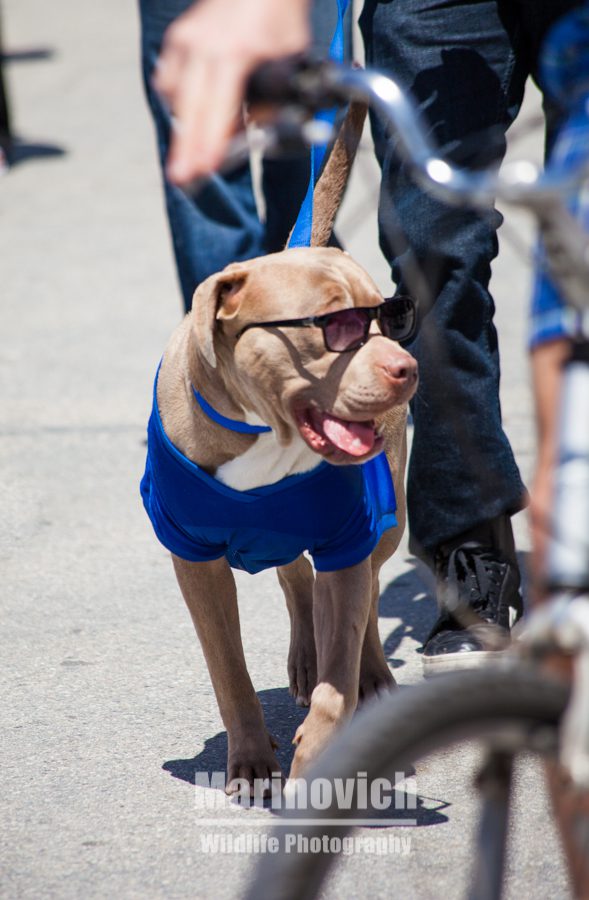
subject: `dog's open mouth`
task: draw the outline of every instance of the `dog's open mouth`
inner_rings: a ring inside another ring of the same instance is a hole
[[[365,457],[381,447],[383,440],[378,431],[374,420],[350,421],[339,418],[329,413],[313,408],[308,408],[295,413],[301,436],[312,450],[322,455],[336,458],[341,454],[351,457],[358,458]]]

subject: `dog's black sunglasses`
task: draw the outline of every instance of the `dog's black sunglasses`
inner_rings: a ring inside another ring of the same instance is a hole
[[[396,296],[375,307],[355,307],[310,317],[262,322],[253,322],[243,327],[236,335],[236,341],[248,330],[254,328],[293,327],[318,327],[322,329],[325,347],[329,351],[341,353],[356,350],[367,342],[371,321],[377,319],[383,336],[398,342],[409,340],[415,332],[417,319],[415,303],[410,296]]]

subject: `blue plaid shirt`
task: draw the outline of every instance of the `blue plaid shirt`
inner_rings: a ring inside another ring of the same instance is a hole
[[[589,157],[589,2],[560,20],[552,30],[546,44],[541,67],[541,79],[544,89],[567,110],[567,117],[559,132],[550,158],[551,166],[571,171]],[[539,249],[540,258],[532,295],[530,342],[532,348],[542,343],[564,337],[589,338],[589,310],[580,313],[564,304],[558,289],[543,265],[543,250]],[[576,189],[566,197],[567,207],[589,232],[589,183],[585,183],[580,190]]]

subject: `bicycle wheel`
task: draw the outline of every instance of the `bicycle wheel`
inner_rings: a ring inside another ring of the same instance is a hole
[[[558,724],[567,702],[568,689],[565,684],[526,666],[515,664],[444,675],[431,681],[397,691],[358,714],[351,725],[342,732],[306,777],[309,783],[318,778],[331,780],[354,778],[361,769],[368,781],[404,770],[427,755],[461,741],[483,738],[502,743],[515,751],[524,750],[546,754],[556,748]],[[317,896],[327,872],[338,856],[331,853],[280,853],[262,856],[246,900],[311,900]],[[286,811],[281,814],[304,839],[342,837],[352,828],[345,821],[354,815],[354,809],[344,809],[335,802],[320,811],[305,810],[305,824],[296,825],[301,811]],[[326,820],[341,819],[341,824],[326,824]],[[279,838],[283,827],[274,833]]]

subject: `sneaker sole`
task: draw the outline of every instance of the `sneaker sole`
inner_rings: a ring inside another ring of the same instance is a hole
[[[497,650],[485,651],[466,651],[450,654],[442,654],[435,656],[422,656],[424,678],[433,677],[439,674],[482,667],[490,661],[498,659],[503,651]]]

